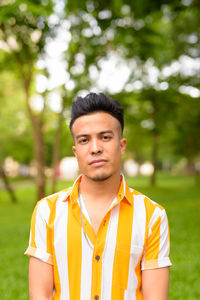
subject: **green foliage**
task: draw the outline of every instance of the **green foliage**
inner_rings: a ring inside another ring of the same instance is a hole
[[[171,11],[172,17],[172,38],[173,44],[174,58],[177,58],[184,53],[185,54],[195,58],[200,55],[200,47],[199,43],[200,33],[200,20],[199,5],[197,1],[193,1],[191,5],[186,9],[176,12]]]
[[[189,97],[183,96],[178,98],[178,104],[176,124],[176,134],[173,139],[176,139],[176,143],[174,145],[175,152],[190,159],[194,159],[196,157],[200,154],[200,141],[199,137],[200,121],[200,99],[194,99]]]
[[[82,10],[86,8],[87,7],[89,12],[90,11],[102,11],[106,9],[112,11],[115,15],[120,16],[122,15],[123,9],[127,10],[128,9],[132,10],[137,18],[143,18],[147,15],[155,11],[160,10],[163,5],[172,5],[176,7],[176,9],[181,9],[182,6],[179,1],[165,0],[166,1],[160,0],[154,0],[150,2],[147,0],[137,0],[133,1],[125,0],[126,1],[118,0],[107,0],[99,1],[95,0],[88,2],[80,0],[74,0],[76,1],[71,1],[67,2],[67,6],[70,11],[75,11],[78,9]]]
[[[27,117],[27,107],[25,103],[25,91],[30,98],[30,87],[34,82],[35,72],[36,74],[35,65],[45,46],[47,34],[50,31],[48,23],[48,16],[52,13],[53,7],[53,2],[49,0],[45,1],[38,0],[34,1],[29,0],[25,1],[20,0],[18,1],[2,1],[0,12],[0,42],[2,42],[7,51],[0,50],[0,68],[4,70],[1,74],[0,81],[4,84],[5,88],[1,93],[0,100],[4,105],[1,114],[1,120],[0,125],[2,132],[0,139],[3,145],[0,154],[2,159],[10,155],[22,163],[30,163],[33,159],[33,138],[31,129]]]
[[[0,92],[0,104],[1,108],[0,113],[0,145],[1,143],[0,152],[0,161],[3,161],[7,156],[11,156],[15,159],[22,163],[29,163],[33,158],[32,144],[33,144],[32,136],[32,132],[30,126],[26,113],[22,89],[19,82],[11,72],[5,71],[1,73],[0,80],[0,85],[4,87]]]
[[[8,58],[11,64],[12,70],[13,68],[19,73],[20,73],[24,80],[30,80],[30,72],[31,66],[33,66],[37,58],[39,53],[43,50],[45,42],[46,34],[49,30],[47,21],[47,17],[52,11],[52,1],[30,1],[24,1],[20,0],[1,5],[0,16],[0,40],[4,41],[8,46],[10,50],[7,54],[7,58]],[[8,68],[9,64],[4,66],[4,68]]]

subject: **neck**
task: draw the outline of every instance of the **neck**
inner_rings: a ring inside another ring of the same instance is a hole
[[[119,190],[121,178],[120,177],[120,173],[118,173],[103,181],[95,181],[89,178],[84,175],[82,175],[82,179],[80,185],[80,192],[83,196],[86,195],[91,198],[95,199],[95,202],[99,200],[101,201],[106,198],[110,199],[114,199],[117,194],[118,190]]]

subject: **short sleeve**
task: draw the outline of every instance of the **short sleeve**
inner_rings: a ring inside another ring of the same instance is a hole
[[[170,244],[169,229],[167,216],[165,210],[160,208],[161,207],[156,207],[154,212],[148,225],[148,232],[146,241],[144,254],[142,259],[141,268],[142,270],[160,268],[170,266],[172,265],[169,258]]]
[[[43,200],[39,201],[34,210],[31,221],[31,227],[29,241],[29,245],[26,251],[25,250],[25,254],[29,256],[33,256],[47,263],[52,264],[53,264],[53,259],[51,247],[51,237],[50,230],[48,226],[48,222],[50,213],[50,210],[47,202],[44,198]]]

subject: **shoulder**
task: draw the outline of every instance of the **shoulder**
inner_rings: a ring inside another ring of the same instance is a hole
[[[140,203],[140,207],[141,205],[144,207],[146,214],[147,219],[150,219],[153,215],[157,215],[157,216],[161,215],[165,213],[165,210],[163,206],[158,203],[154,201],[144,194],[134,189],[130,188],[129,188],[133,196],[133,199],[134,203]],[[137,205],[136,206],[137,208]]]
[[[36,209],[41,213],[48,210],[50,211],[54,209],[58,204],[63,202],[67,199],[71,192],[72,188],[70,187],[67,188],[56,193],[52,194],[48,196],[47,196],[39,201],[38,202],[36,206]]]

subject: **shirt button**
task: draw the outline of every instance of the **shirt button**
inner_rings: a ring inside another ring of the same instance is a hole
[[[100,256],[98,255],[96,255],[95,258],[98,262],[100,258]],[[97,299],[98,299],[98,298],[97,297]]]
[[[97,296],[96,294],[94,297],[95,300],[98,300],[99,298],[98,294]]]

